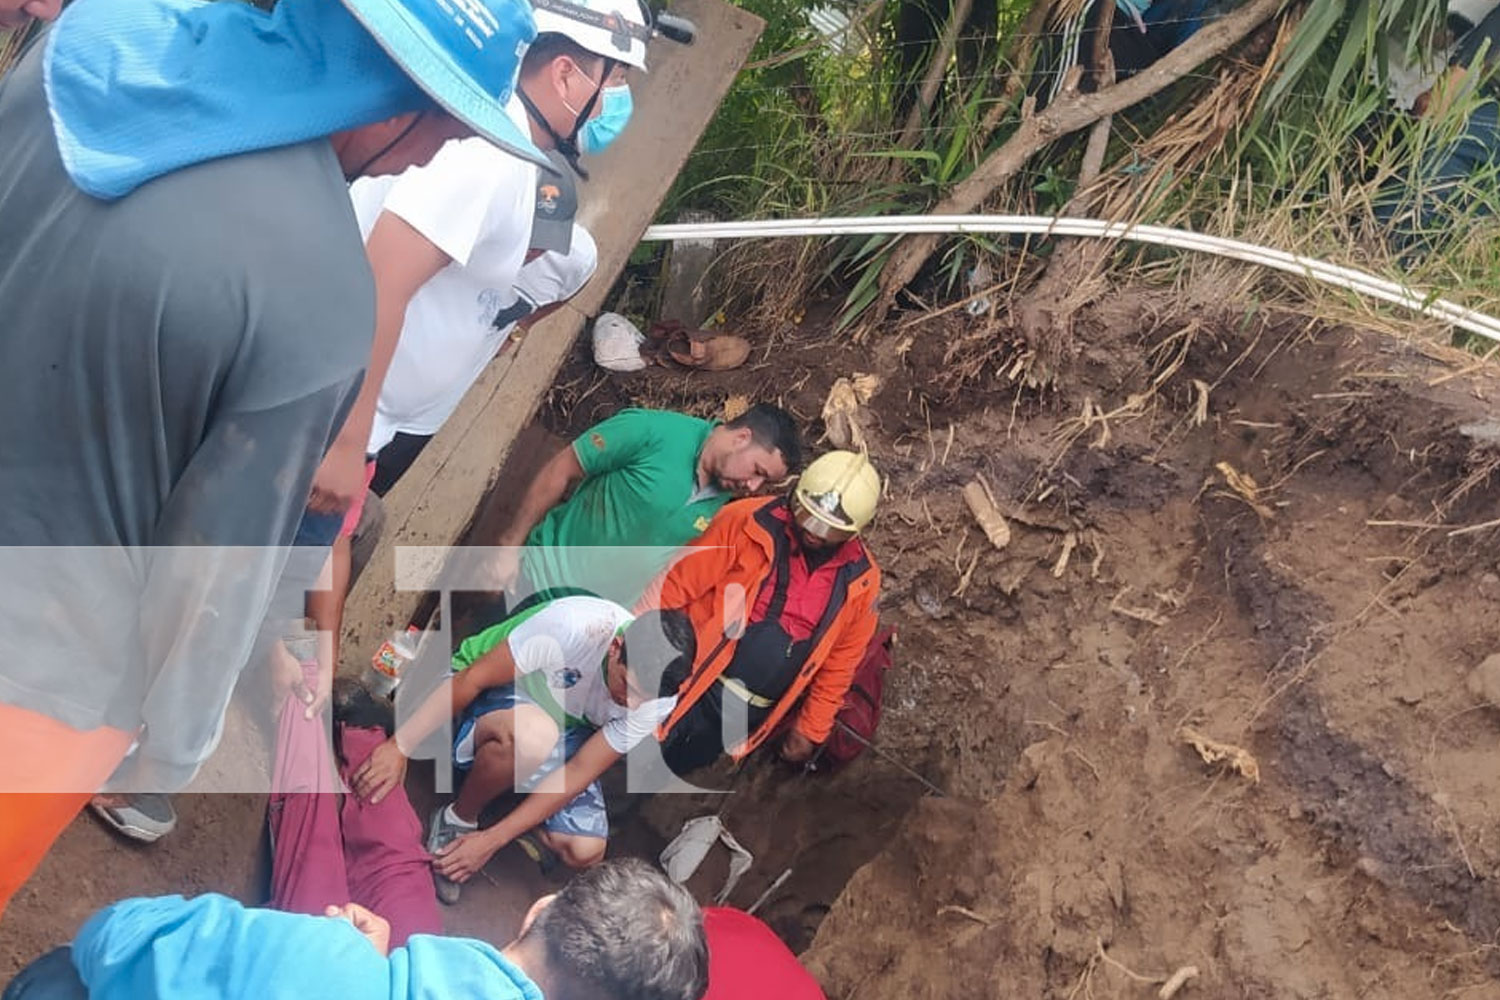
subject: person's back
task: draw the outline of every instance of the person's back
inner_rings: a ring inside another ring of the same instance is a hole
[[[128,899],[100,911],[83,926],[72,946],[72,961],[92,1000],[171,1000],[208,995],[276,1000],[401,1000],[419,997],[484,997],[496,1000],[536,1000],[540,991],[518,968],[487,943],[469,939],[419,935],[384,957],[346,920],[249,908],[223,896],[210,894],[190,899],[174,896]]]
[[[11,430],[0,450],[0,548],[9,566],[29,565],[15,547],[50,546],[41,576],[5,573],[0,628],[28,638],[28,656],[9,659],[0,680],[0,695],[82,727],[139,725],[146,666],[129,652],[141,627],[138,595],[148,562],[143,551],[122,559],[121,546],[199,546],[193,565],[205,569],[218,557],[210,547],[285,545],[304,499],[293,490],[239,491],[237,485],[277,482],[323,453],[331,427],[355,387],[374,320],[373,286],[335,155],[325,140],[213,160],[149,181],[127,198],[106,202],[80,192],[63,169],[41,82],[45,46],[38,43],[0,88],[0,260],[0,298],[6,317],[0,364],[14,380],[0,399],[0,420]],[[232,589],[214,594],[222,612],[244,614],[244,643],[257,624],[258,592],[276,568],[275,559],[250,557]],[[77,628],[39,629],[63,609],[85,607],[110,643],[97,657],[79,657]],[[217,718],[173,717],[173,724],[212,731]],[[81,448],[84,461],[57,461],[60,454]],[[192,607],[158,606],[165,615],[189,614]],[[173,483],[189,485],[163,507]],[[182,431],[214,425],[207,438]],[[163,706],[159,721],[188,705]],[[170,380],[153,376],[159,365],[174,373]],[[191,477],[216,464],[214,476]]]
[[[269,13],[248,4],[191,0],[75,0],[0,85],[0,358],[9,380],[0,411],[9,432],[1,445],[0,624],[13,644],[0,672],[0,793],[9,793],[0,836],[0,911],[72,815],[108,780],[112,791],[168,791],[185,785],[215,744],[238,672],[248,661],[319,462],[354,396],[374,332],[373,286],[343,182],[425,161],[448,138],[475,133],[536,163],[544,157],[503,113],[522,53],[536,33],[530,6],[517,0],[477,0],[462,12],[492,28],[480,38],[427,0],[281,0]]]
[[[489,1000],[592,1000],[603,997],[637,1000],[700,1000],[707,984],[708,960],[701,911],[685,890],[639,859],[606,862],[578,875],[558,892],[534,902],[516,939],[501,948],[470,939],[415,934],[402,949],[389,950],[389,927],[379,915],[351,907],[330,907],[329,916],[319,917],[248,908],[222,895],[205,895],[189,900],[176,896],[128,899],[101,910],[86,922],[71,945],[54,950],[21,971],[4,992],[5,1000],[33,997],[87,997],[91,1000],[194,1000],[208,996],[231,1000],[432,1000],[439,998],[485,998]]]
[[[709,950],[709,984],[703,1000],[825,1000],[825,995],[815,978],[800,964],[795,956],[767,925],[748,913],[728,907],[709,907],[704,910],[704,924]]]

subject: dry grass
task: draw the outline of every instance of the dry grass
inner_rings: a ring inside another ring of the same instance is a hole
[[[0,29],[0,76],[4,75],[18,58],[26,40],[32,29],[27,27],[18,29]]]

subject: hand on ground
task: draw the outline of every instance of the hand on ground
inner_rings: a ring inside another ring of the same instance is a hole
[[[433,858],[433,867],[440,874],[454,882],[462,883],[467,881],[482,868],[505,843],[495,843],[489,834],[476,831],[462,835],[441,848]]]
[[[783,760],[794,763],[805,762],[817,746],[793,728],[787,735],[783,742],[780,753]]]
[[[395,740],[393,736],[379,744],[351,778],[354,793],[362,800],[371,804],[379,803],[392,791],[401,785],[404,780],[408,761]]]
[[[325,908],[325,916],[346,919],[372,944],[380,955],[385,956],[389,955],[391,927],[388,921],[371,911],[357,904],[351,902],[340,906],[331,905]]]

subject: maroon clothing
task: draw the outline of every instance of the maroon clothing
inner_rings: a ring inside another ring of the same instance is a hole
[[[797,530],[792,526],[790,510],[785,504],[772,509],[771,515],[787,525],[789,583],[779,623],[795,643],[811,638],[832,597],[839,568],[862,557],[864,551],[857,537],[845,543],[814,570],[809,570]],[[773,562],[770,573],[760,590],[749,621],[755,623],[764,621],[779,583],[777,565]]]
[[[430,859],[423,848],[421,823],[400,784],[378,804],[361,803],[351,792],[340,794],[350,778],[386,736],[379,728],[337,727],[345,763],[336,769],[322,719],[305,720],[303,705],[289,698],[280,716],[275,779],[269,809],[273,849],[271,907],[289,912],[322,915],[326,907],[355,901],[391,923],[391,947],[401,947],[412,934],[442,934],[443,925],[434,891]],[[309,670],[310,680],[315,680],[315,667]]]

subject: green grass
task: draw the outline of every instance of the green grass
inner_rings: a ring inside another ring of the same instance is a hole
[[[1440,119],[1416,119],[1391,107],[1383,84],[1386,33],[1409,28],[1412,49],[1426,43],[1439,7],[1434,1],[1313,0],[1277,61],[1277,73],[1242,127],[1205,144],[1190,170],[1170,171],[1143,187],[1154,164],[1143,154],[1152,136],[1212,89],[1219,66],[1202,66],[1163,95],[1115,117],[1104,173],[1126,189],[1138,188],[1129,200],[1131,218],[1256,241],[1405,281],[1500,316],[1500,165],[1490,164],[1469,177],[1460,203],[1442,207],[1424,248],[1404,255],[1388,244],[1373,212],[1378,197],[1390,184],[1420,191],[1422,163],[1456,142],[1466,116],[1480,99],[1473,88]],[[1008,108],[990,135],[981,126],[1009,72],[1005,60],[1027,7],[1005,6],[986,65],[949,67],[949,80],[927,126],[909,149],[894,145],[902,121],[890,104],[889,21],[876,27],[865,46],[847,54],[819,49],[791,62],[743,74],[674,189],[664,219],[682,208],[705,208],[724,218],[924,213],[1015,130],[1019,109]],[[749,275],[749,295],[805,296],[819,289],[842,295],[846,325],[876,297],[878,275],[892,244],[886,237],[800,241],[795,251],[757,250],[755,266],[729,269],[731,277]],[[1053,143],[992,197],[987,209],[1008,212],[1055,213],[1073,196],[1082,146],[1082,134]],[[1018,241],[956,237],[934,255],[918,289],[929,303],[963,294],[962,276],[982,257],[991,257],[1002,275]],[[772,27],[751,59],[760,60],[806,44],[810,35],[798,9],[786,0],[745,0],[745,6],[771,19]],[[1159,279],[1199,262],[1124,248],[1114,259],[1121,274],[1140,267]],[[1301,293],[1315,307],[1377,317],[1366,305],[1278,278],[1277,294]],[[797,272],[778,282],[768,274],[780,261]]]

